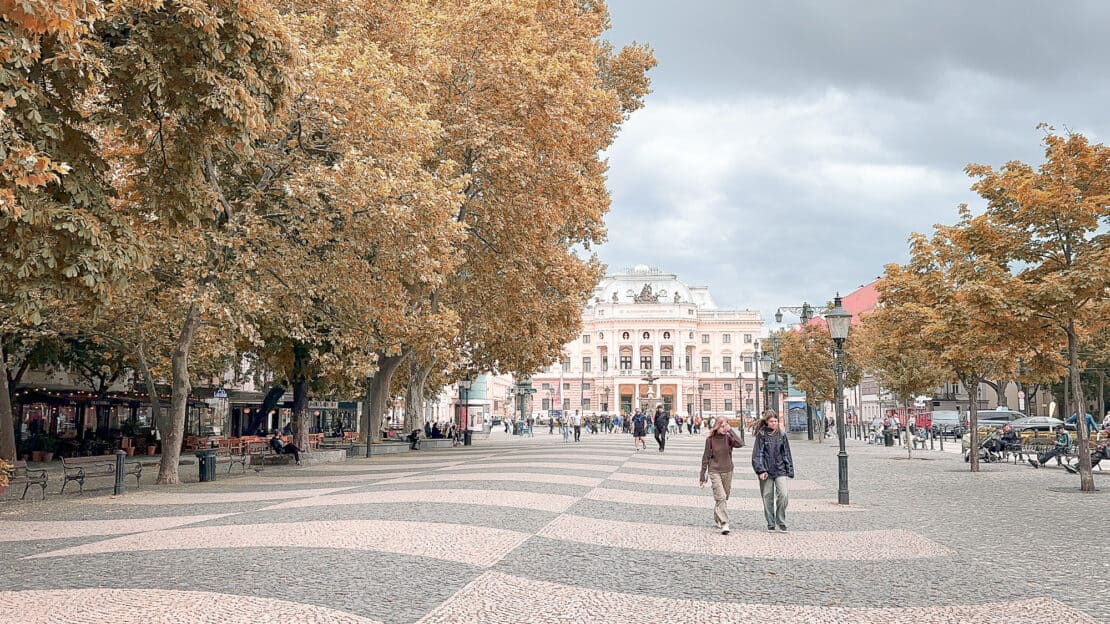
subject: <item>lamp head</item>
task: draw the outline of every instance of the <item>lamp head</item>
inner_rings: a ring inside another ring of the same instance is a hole
[[[774,316],[776,323],[781,323],[782,321],[783,315],[781,311],[781,309],[778,309],[774,315]]]
[[[825,315],[831,337],[835,340],[842,341],[847,339],[850,329],[852,314],[843,308],[841,298],[838,293],[834,300],[833,309]]]

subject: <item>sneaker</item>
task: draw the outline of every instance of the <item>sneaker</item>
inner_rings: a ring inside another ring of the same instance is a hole
[[[779,532],[783,532],[784,533],[788,532],[787,527],[785,526],[779,526],[778,529]]]
[[[773,533],[777,530],[776,529],[774,526],[769,526],[768,528],[767,526],[767,531]]]
[[[721,527],[721,534],[724,535],[728,535],[730,532],[730,528],[728,524],[726,524]]]
[[[1030,465],[1034,467],[1035,468],[1039,468],[1040,466],[1037,460],[1033,459],[1029,459],[1028,461]]]

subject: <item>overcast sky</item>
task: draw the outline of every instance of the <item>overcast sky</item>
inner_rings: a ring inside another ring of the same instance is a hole
[[[962,169],[971,161],[996,165],[1015,159],[1039,164],[1042,158],[1040,121],[1086,134],[1092,140],[1107,141],[1110,106],[1110,2],[924,1],[608,0],[614,26],[608,37],[618,44],[636,41],[652,44],[659,62],[645,108],[635,113],[608,154],[613,205],[608,221],[609,240],[598,252],[612,272],[640,263],[672,271],[689,284],[709,286],[721,308],[759,308],[768,320],[777,306],[827,302],[835,291],[848,292],[880,275],[886,262],[905,262],[910,232],[930,232],[933,224],[955,222],[959,203],[977,204]]]

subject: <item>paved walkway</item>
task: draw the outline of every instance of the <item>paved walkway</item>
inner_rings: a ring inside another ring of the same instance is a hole
[[[530,439],[495,434],[477,446],[281,470],[211,483],[130,491],[122,497],[54,495],[45,502],[0,501],[0,623],[77,622],[350,622],[367,623],[674,622],[1110,622],[1110,540],[1103,529],[1110,505],[1110,473],[1095,475],[1102,492],[1081,496],[1077,479],[1058,469],[1034,470],[1028,466],[986,465],[982,474],[969,475],[960,456],[934,451],[906,460],[904,449],[851,445],[851,507],[836,506],[836,447],[794,440],[798,478],[792,485],[788,534],[765,532],[747,448],[738,450],[731,536],[720,536],[711,525],[712,496],[695,485],[702,438],[673,435],[666,453],[633,450],[629,436],[583,434],[582,442],[566,444],[543,430]]]

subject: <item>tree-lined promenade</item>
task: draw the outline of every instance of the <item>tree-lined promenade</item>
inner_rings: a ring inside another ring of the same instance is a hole
[[[405,386],[409,418],[420,418],[422,397],[469,370],[531,371],[553,359],[578,328],[580,311],[603,269],[595,256],[575,252],[603,242],[609,201],[600,154],[647,92],[653,53],[639,44],[617,50],[602,38],[609,22],[604,3],[563,0],[432,2],[253,0],[31,0],[0,3],[0,135],[0,233],[0,365],[10,391],[0,393],[0,458],[15,459],[11,391],[25,366],[73,361],[73,345],[99,374],[128,368],[152,396],[155,411],[159,384],[170,384],[170,414],[155,417],[164,446],[158,482],[174,483],[191,385],[248,359],[277,380],[270,401],[291,389],[299,436],[307,435],[308,394],[366,396],[364,431],[376,436],[386,400]]]
[[[1089,366],[1104,369],[1110,362],[1110,149],[1076,134],[1049,134],[1045,137],[1045,162],[1038,168],[1014,160],[999,169],[971,164],[965,170],[975,181],[971,188],[985,200],[985,210],[978,215],[962,205],[956,225],[938,225],[931,236],[916,234],[911,238],[909,263],[888,265],[879,286],[880,295],[878,309],[864,316],[859,331],[848,340],[849,362],[871,373],[905,405],[948,381],[958,381],[968,389],[971,448],[979,448],[976,413],[981,382],[1001,388],[1011,380],[1032,391],[1070,378],[1061,414],[1078,414],[1076,447],[1082,491],[1094,491],[1086,413],[1091,397],[1085,396],[1080,374]],[[831,342],[824,331],[812,326],[784,335],[783,364],[815,402],[830,400],[836,383],[831,370]],[[978,471],[978,453],[970,454],[971,470]]]

